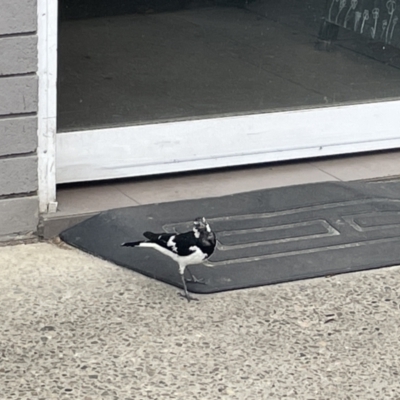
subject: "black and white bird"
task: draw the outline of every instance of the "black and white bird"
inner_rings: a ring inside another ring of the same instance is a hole
[[[203,262],[211,256],[214,251],[216,244],[216,236],[208,223],[204,217],[199,217],[194,220],[192,230],[181,234],[167,233],[158,233],[146,232],[142,234],[148,240],[132,242],[125,242],[120,246],[133,247],[146,247],[155,249],[177,262],[184,289],[184,295],[180,295],[188,300],[198,300],[190,296],[187,290],[186,282],[204,283],[203,281],[196,278],[189,270],[188,265],[199,264]],[[191,276],[191,279],[186,280],[184,276],[186,268]]]

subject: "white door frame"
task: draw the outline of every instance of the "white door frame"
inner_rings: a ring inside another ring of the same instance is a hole
[[[39,74],[39,145],[38,149],[39,163],[39,195],[41,213],[56,209],[56,183],[118,178],[275,161],[396,148],[400,147],[400,131],[398,121],[400,106],[399,100],[370,103],[238,116],[100,129],[64,133],[56,135],[57,30],[58,26],[57,0],[38,0]]]
[[[56,212],[56,136],[57,104],[57,42],[58,20],[58,0],[37,0],[37,9],[38,61],[38,156],[38,185],[39,207],[41,213],[52,212]]]

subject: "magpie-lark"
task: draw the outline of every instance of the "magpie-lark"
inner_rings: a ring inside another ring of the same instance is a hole
[[[216,235],[212,231],[210,226],[204,217],[199,217],[194,220],[192,231],[179,234],[167,233],[158,233],[146,232],[142,235],[149,240],[132,242],[125,242],[120,246],[133,247],[149,247],[157,250],[163,254],[170,257],[178,263],[180,273],[184,289],[184,295],[179,294],[189,300],[199,300],[190,296],[187,290],[186,282],[204,283],[203,281],[196,278],[189,270],[188,265],[197,264],[201,263],[210,257],[214,251],[216,244]],[[184,274],[187,268],[191,278],[186,280]]]

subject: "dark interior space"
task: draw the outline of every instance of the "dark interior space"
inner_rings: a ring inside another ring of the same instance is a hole
[[[60,10],[59,15],[61,20],[80,19],[102,17],[136,13],[144,13],[157,12],[174,11],[182,9],[188,6],[193,1],[187,0],[170,0],[166,1],[160,0],[139,0],[131,1],[93,0],[59,0]]]
[[[172,0],[168,1],[154,0],[59,0],[58,132],[147,123],[318,107],[393,99],[398,97],[400,84],[399,37],[395,1],[367,0],[248,0]]]

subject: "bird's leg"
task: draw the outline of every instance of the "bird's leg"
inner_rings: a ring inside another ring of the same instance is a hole
[[[183,274],[181,274],[182,281],[184,288],[184,294],[180,293],[178,293],[181,297],[185,297],[188,301],[189,303],[192,299],[194,301],[198,301],[198,299],[191,296],[189,294],[187,290],[186,283],[185,279]]]
[[[186,268],[190,275],[190,279],[186,279],[186,282],[193,283],[205,284],[205,282],[203,278],[200,279],[193,275],[189,268],[190,267],[186,267]]]
[[[192,300],[196,301],[199,299],[190,296],[188,292],[184,275],[185,270],[185,266],[179,265],[179,273],[180,273],[184,289],[184,295],[180,293],[178,294],[182,297],[185,297],[188,301],[189,302]]]

